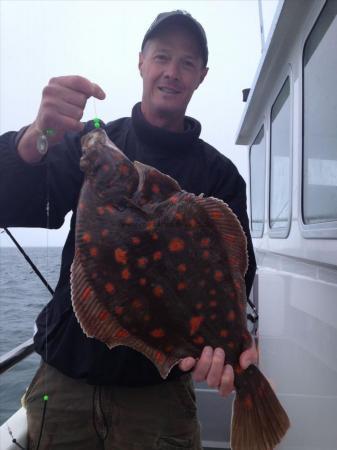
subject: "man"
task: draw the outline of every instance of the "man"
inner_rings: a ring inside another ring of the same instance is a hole
[[[10,132],[0,138],[0,196],[1,226],[39,226],[60,227],[68,210],[74,211],[69,234],[63,250],[60,278],[53,299],[38,316],[35,346],[43,361],[26,394],[30,449],[88,449],[141,450],[186,448],[201,450],[200,437],[190,370],[195,381],[205,381],[224,397],[233,390],[233,369],[225,364],[224,350],[205,347],[198,360],[187,356],[172,370],[167,380],[162,380],[152,363],[141,354],[122,346],[110,350],[103,344],[84,335],[72,311],[69,282],[70,268],[74,253],[74,232],[78,196],[83,179],[79,166],[80,138],[93,124],[80,122],[87,99],[92,96],[102,100],[106,96],[100,87],[79,76],[67,76],[51,79],[44,91],[36,120],[18,133]],[[139,69],[143,82],[142,101],[133,108],[131,118],[123,118],[107,124],[105,128],[110,138],[130,158],[153,166],[175,178],[186,191],[221,198],[229,204],[239,218],[248,237],[250,264],[246,277],[247,293],[249,293],[255,273],[255,261],[249,232],[246,208],[245,183],[230,160],[198,138],[201,128],[199,122],[184,115],[190,99],[207,74],[208,53],[206,35],[200,24],[184,11],[159,14],[145,36],[139,58]],[[244,368],[256,360],[256,351],[253,347],[241,355],[240,364]],[[48,154],[43,159],[37,148],[48,140]],[[42,421],[43,394],[48,394],[48,405]],[[45,130],[53,130],[53,135],[48,134]],[[48,200],[49,214],[45,209]]]

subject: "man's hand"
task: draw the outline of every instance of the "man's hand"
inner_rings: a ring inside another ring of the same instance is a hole
[[[208,346],[203,349],[200,359],[197,360],[191,357],[184,358],[179,364],[179,368],[183,371],[188,371],[193,369],[192,375],[195,382],[206,381],[209,387],[218,389],[221,396],[225,397],[231,393],[234,389],[234,373],[231,365],[225,364],[225,353],[222,348],[217,348],[214,350]],[[256,348],[254,342],[251,347],[243,352],[240,356],[240,365],[244,370],[251,364],[256,364],[258,357]]]
[[[67,131],[72,131],[79,132],[84,128],[84,124],[80,122],[88,98],[93,97],[101,100],[105,98],[105,93],[98,85],[81,76],[62,76],[60,77],[52,78],[47,86],[43,89],[41,102],[37,116],[35,120],[26,131],[19,144],[18,149],[20,155],[26,162],[37,162],[41,157],[36,149],[36,141],[42,130],[52,129],[55,134],[47,139],[51,145],[60,142]]]

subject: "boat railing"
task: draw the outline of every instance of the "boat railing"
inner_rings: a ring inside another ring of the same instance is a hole
[[[34,352],[34,347],[33,338],[31,338],[19,345],[13,349],[2,355],[0,355],[0,375],[5,372],[30,355]]]

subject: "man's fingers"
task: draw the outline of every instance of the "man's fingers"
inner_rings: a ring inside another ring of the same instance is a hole
[[[88,98],[92,96],[101,100],[105,98],[105,94],[103,90],[95,83],[93,83],[89,80],[83,77],[76,75],[71,76],[63,76],[51,79],[49,83],[51,85],[58,84],[62,86],[82,93]]]
[[[225,353],[223,349],[221,348],[216,348],[214,351],[210,369],[207,376],[207,383],[209,387],[214,388],[218,388],[220,384],[224,366],[225,360]]]
[[[184,371],[188,371],[192,369],[195,365],[196,364],[196,360],[194,358],[190,357],[186,357],[180,361],[179,366],[180,370]]]
[[[221,379],[221,382],[219,388],[219,392],[221,396],[225,397],[229,395],[234,389],[234,372],[232,366],[228,365],[227,364],[224,368]]]
[[[203,350],[199,360],[198,361],[195,368],[193,372],[193,379],[197,382],[203,381],[206,379],[212,363],[213,354],[213,350],[210,346],[206,346]]]
[[[240,356],[240,360],[239,360],[241,368],[245,370],[247,368],[252,364],[257,364],[258,360],[258,353],[255,344],[254,340],[251,347],[243,352]]]
[[[101,87],[94,83],[93,84],[93,88],[94,90],[92,95],[96,98],[102,100],[106,97],[106,95],[102,88],[99,88]]]

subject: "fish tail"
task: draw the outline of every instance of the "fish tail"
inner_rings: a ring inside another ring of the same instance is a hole
[[[267,380],[256,366],[250,365],[247,369],[243,371],[237,368],[235,372],[236,397],[233,404],[232,426],[231,433],[231,450],[272,450],[281,440],[287,431],[290,425],[289,419],[285,411],[276,396],[272,388]]]

